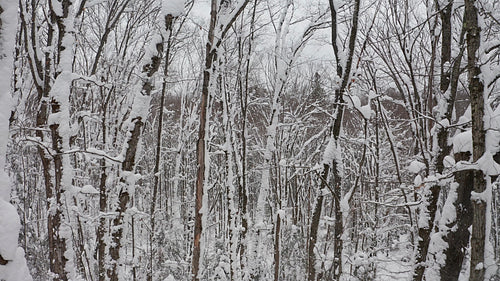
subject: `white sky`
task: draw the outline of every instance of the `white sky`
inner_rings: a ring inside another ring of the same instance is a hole
[[[304,49],[300,59],[305,61],[305,59],[313,61],[334,62],[334,58],[332,48],[330,44],[330,29],[324,29],[326,30],[317,31],[313,38],[308,43]],[[210,0],[197,0],[191,12],[191,17],[196,23],[208,28],[208,24],[210,13]],[[311,4],[312,0],[295,0],[298,7],[295,13],[296,17],[299,16],[300,10],[305,9],[304,7]],[[305,22],[297,25],[293,28],[291,28],[291,34],[302,32],[305,27]],[[322,1],[323,8],[328,10],[328,3]],[[275,41],[270,41],[270,47],[271,47],[274,42]],[[273,4],[278,1],[270,0]]]

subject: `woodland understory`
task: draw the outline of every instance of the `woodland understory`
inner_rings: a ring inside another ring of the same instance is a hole
[[[500,89],[500,0],[0,0],[0,281],[231,280],[353,280],[449,280],[500,281]]]

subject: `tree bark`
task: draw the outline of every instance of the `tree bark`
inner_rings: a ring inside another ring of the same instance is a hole
[[[197,172],[195,198],[195,217],[194,234],[193,247],[192,270],[192,277],[194,281],[200,280],[199,271],[200,267],[201,245],[201,236],[203,229],[202,220],[202,216],[208,214],[202,214],[203,200],[205,180],[206,144],[207,113],[209,105],[208,103],[210,82],[211,79],[212,65],[216,56],[216,51],[213,47],[215,26],[217,18],[217,0],[211,0],[211,11],[210,24],[208,34],[208,39],[206,44],[205,57],[205,68],[203,74],[202,93],[200,105],[200,116],[197,146]]]
[[[460,75],[460,65],[463,53],[463,48],[459,53],[456,58],[452,68],[447,67],[451,61],[452,27],[451,17],[452,13],[453,0],[449,0],[445,7],[438,6],[442,23],[441,61],[440,88],[440,96],[436,95],[436,102],[439,103],[438,98],[444,99],[447,109],[443,112],[439,112],[437,118],[439,121],[446,120],[448,124],[451,124],[455,101],[458,79]],[[434,223],[439,195],[442,187],[439,183],[431,186],[429,192],[424,195],[425,205],[423,213],[427,214],[426,226],[418,228],[418,240],[416,258],[416,263],[413,274],[413,281],[421,281],[423,277],[426,267],[426,263],[431,238],[430,235],[434,227]],[[445,126],[438,126],[437,139],[437,154],[434,158],[434,166],[437,173],[442,174],[444,170],[443,160],[451,151],[451,145],[449,145],[449,128]],[[463,42],[463,32],[460,37],[460,42]],[[452,251],[457,249],[456,248],[451,248],[446,251]],[[463,181],[460,172],[457,176]],[[452,235],[447,239],[452,239],[456,237]],[[455,257],[459,257],[460,253],[456,253]],[[460,188],[464,189],[461,182]],[[457,270],[460,272],[460,265]]]
[[[69,218],[71,210],[65,214],[62,207],[67,203],[71,205],[72,201],[66,193],[69,188],[68,183],[71,179],[71,166],[68,155],[63,154],[69,149],[69,97],[71,89],[70,75],[72,71],[70,62],[73,58],[73,40],[66,40],[73,35],[66,32],[67,29],[72,30],[71,26],[65,24],[73,24],[74,19],[72,2],[68,0],[62,0],[57,3],[49,3],[51,25],[48,35],[48,45],[52,45],[55,39],[55,48],[54,59],[51,59],[51,54],[46,52],[44,79],[43,86],[38,87],[41,106],[37,114],[37,127],[42,128],[48,125],[49,115],[55,116],[55,121],[49,123],[51,147],[53,152],[49,155],[46,148],[38,147],[41,156],[47,196],[48,207],[51,211],[48,216],[48,226],[50,270],[54,275],[53,280],[69,280],[75,273],[73,268],[67,268],[67,264],[73,257],[66,255],[66,250],[72,247],[72,240],[71,229],[69,225]],[[61,5],[61,11],[55,12],[54,5]],[[32,74],[36,73],[33,69],[38,62],[33,58]],[[53,26],[57,27],[57,38],[53,38],[54,32]],[[43,140],[44,136],[42,131],[36,133]],[[57,69],[51,78],[51,68]],[[51,172],[52,166],[53,161],[53,177]],[[57,87],[52,87],[57,83]]]
[[[167,42],[167,46],[165,54],[165,62],[163,73],[163,80],[160,101],[160,105],[158,119],[158,125],[156,137],[155,165],[153,171],[153,175],[154,179],[153,188],[151,195],[150,218],[151,231],[150,242],[150,252],[149,262],[150,270],[148,273],[148,280],[151,281],[152,279],[154,269],[153,266],[154,255],[153,246],[153,242],[155,234],[156,229],[155,220],[155,215],[158,189],[160,178],[159,171],[160,167],[161,149],[163,126],[163,121],[165,97],[166,92],[167,84],[166,78],[168,73],[169,65],[172,34],[172,20],[171,15],[166,16],[170,16],[170,20],[166,21],[169,23],[166,27],[168,34]]]
[[[35,124],[37,128],[46,128],[49,114],[49,105],[48,101],[51,84],[50,81],[52,60],[50,52],[46,51],[43,71],[41,61],[36,56],[36,51],[33,57],[29,57],[28,61],[37,92],[37,98],[41,105],[37,111]],[[50,212],[47,217],[47,227],[49,255],[49,270],[57,276],[64,273],[64,266],[60,267],[67,262],[63,256],[64,249],[60,249],[57,245],[64,245],[64,241],[59,236],[57,231],[60,225],[60,220],[61,212],[57,210],[54,212]],[[54,185],[51,173],[51,157],[46,148],[38,145],[37,150],[41,160],[45,189],[45,194],[47,199],[47,210],[51,207],[50,200],[57,202],[59,199],[55,197],[57,193],[54,189]],[[24,31],[25,51],[28,52],[29,43],[33,49],[37,49],[36,40],[31,35],[29,38],[25,14],[26,10],[20,5],[21,10],[20,15],[21,20]],[[49,25],[47,32],[47,46],[52,46],[54,38],[55,15],[50,12],[50,19],[52,24]],[[42,130],[38,130],[34,133],[42,142],[47,142],[47,138]],[[36,4],[32,2],[31,18],[34,19]],[[30,26],[33,35],[34,33],[34,23]]]
[[[311,224],[310,229],[308,245],[308,281],[314,281],[316,277],[316,271],[315,267],[316,263],[316,257],[315,250],[317,239],[320,218],[324,195],[323,196],[323,191],[326,186],[326,182],[322,181],[316,201],[311,220]],[[329,165],[324,165],[323,170],[321,177],[322,180],[328,178],[329,169]]]
[[[472,159],[474,163],[485,153],[485,133],[483,121],[484,115],[484,85],[480,78],[481,72],[478,53],[481,42],[480,35],[481,29],[478,23],[478,10],[475,4],[475,0],[465,0],[465,23],[467,47],[467,54],[468,86],[471,102],[472,124],[472,140],[473,148]],[[483,281],[485,273],[484,259],[486,234],[486,201],[483,199],[475,199],[471,198],[473,214],[471,244],[471,253],[470,276],[470,281]],[[474,170],[473,191],[478,195],[484,192],[486,188],[486,183],[485,176],[481,170]]]
[[[279,214],[277,214],[276,217],[276,223],[274,237],[275,235],[274,244],[274,281],[278,281],[279,280],[280,264],[280,243],[281,223],[281,219]]]
[[[131,114],[129,118],[131,123],[130,125],[129,136],[126,142],[126,149],[121,169],[122,173],[120,180],[120,190],[118,198],[118,204],[115,211],[117,214],[112,223],[111,244],[109,250],[112,263],[107,273],[108,276],[111,281],[119,281],[119,276],[118,267],[121,266],[120,261],[121,240],[123,235],[123,226],[124,214],[128,207],[131,195],[130,193],[131,183],[129,179],[130,173],[132,173],[135,167],[135,162],[137,150],[142,128],[144,124],[143,119],[144,112],[134,112],[135,116]],[[150,97],[153,87],[151,77],[158,71],[161,61],[161,56],[163,52],[163,41],[156,44],[156,52],[146,63],[143,67],[142,71],[145,76],[140,92],[136,93],[134,103],[140,103],[144,102],[144,97]],[[134,110],[134,104],[131,109]]]
[[[449,231],[442,239],[449,244],[444,253],[446,257],[444,266],[440,270],[441,280],[458,280],[467,248],[469,243],[470,234],[469,229],[472,223],[472,215],[471,194],[474,178],[474,173],[470,170],[460,171],[454,173],[454,177],[457,184],[457,197],[455,202],[453,203],[456,211],[456,220],[446,225]],[[469,161],[471,155],[467,152],[455,153],[455,161]]]
[[[443,253],[445,256],[445,264],[441,267],[440,272],[441,280],[457,280],[461,270],[465,252],[469,242],[470,233],[468,229],[472,222],[472,212],[470,204],[470,196],[472,189],[472,180],[473,174],[469,171],[460,171],[454,173],[454,179],[458,186],[456,190],[457,194],[456,199],[453,203],[456,214],[456,220],[443,226],[450,230],[441,238],[448,243],[448,248],[445,249]],[[457,91],[458,79],[461,73],[460,66],[465,48],[461,47],[459,54],[456,58],[451,71],[450,82],[450,92],[448,102],[448,108],[446,118],[451,121],[452,111],[454,107]],[[461,152],[454,155],[455,161],[470,161],[470,153]],[[465,30],[461,30],[459,45],[462,46],[464,42]],[[444,147],[445,143],[439,143],[440,147]],[[445,157],[440,160],[441,166]]]
[[[105,238],[106,230],[106,218],[102,216],[99,219],[99,224],[97,232],[97,248],[98,270],[98,281],[105,281],[106,275],[105,262],[106,258],[105,254],[106,246]],[[106,161],[103,157],[100,161],[100,169],[99,194],[99,211],[103,213],[107,212],[107,187],[106,182],[108,177],[106,163]],[[102,140],[103,148],[106,149],[107,139],[107,108],[111,97],[115,89],[111,89],[108,93],[105,101],[102,107],[102,119],[101,123],[102,129]]]
[[[332,270],[333,274],[333,280],[339,280],[342,273],[342,255],[343,243],[342,239],[343,229],[343,215],[340,206],[340,197],[342,193],[342,179],[339,170],[342,164],[339,158],[335,155],[326,156],[333,151],[325,151],[323,166],[323,171],[320,176],[321,183],[312,218],[310,227],[308,249],[308,280],[313,281],[316,277],[315,264],[316,256],[314,250],[316,246],[317,236],[322,207],[323,197],[322,193],[324,188],[328,183],[328,169],[332,169],[335,202],[334,207],[335,219],[334,232],[334,258]],[[336,153],[340,153],[340,135],[342,124],[344,109],[344,103],[343,94],[348,88],[350,82],[351,69],[353,60],[358,24],[358,20],[360,4],[360,0],[355,0],[352,22],[352,26],[349,38],[348,51],[346,63],[343,66],[340,60],[337,29],[337,8],[333,0],[329,0],[329,4],[332,24],[331,29],[332,46],[336,60],[337,70],[337,75],[341,80],[341,84],[339,88],[335,90],[335,119],[331,128],[330,142],[326,149],[334,149]]]
[[[195,220],[193,246],[192,271],[192,277],[194,281],[200,280],[199,271],[200,271],[201,243],[201,236],[203,229],[203,225],[202,221],[204,213],[202,214],[204,190],[206,184],[205,179],[206,162],[207,152],[206,143],[208,134],[207,130],[209,101],[209,95],[211,79],[211,75],[213,68],[213,64],[217,58],[217,49],[226,35],[233,23],[248,3],[248,0],[244,1],[233,16],[225,26],[221,26],[221,31],[216,41],[215,38],[215,31],[219,8],[217,5],[217,0],[211,0],[211,14],[205,53],[205,68],[203,74],[202,92],[200,104],[200,119],[197,144],[197,172],[195,194]]]

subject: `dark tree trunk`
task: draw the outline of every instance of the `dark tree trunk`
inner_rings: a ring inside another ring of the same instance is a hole
[[[109,252],[112,262],[111,267],[108,271],[108,276],[111,281],[118,281],[118,263],[120,258],[121,240],[123,233],[123,225],[124,213],[127,209],[130,198],[129,192],[127,188],[127,182],[124,175],[120,179],[121,189],[118,198],[118,205],[115,211],[117,214],[112,223],[112,227],[113,231],[111,233],[112,242],[109,248]],[[130,133],[130,138],[127,143],[128,145],[124,161],[122,164],[122,172],[132,172],[135,165],[135,157],[140,134],[143,123],[140,117],[135,120],[134,128]]]
[[[437,203],[439,195],[441,189],[439,185],[434,185],[430,187],[429,193],[426,194],[422,201],[426,202],[425,210],[421,210],[420,216],[425,215],[428,217],[426,219],[427,225],[423,227],[418,227],[418,238],[417,251],[415,259],[416,265],[413,275],[413,281],[421,281],[423,277],[426,266],[425,264],[427,256],[430,240],[430,235],[433,229],[433,224],[435,217],[437,209]]]
[[[459,171],[454,174],[455,181],[458,185],[456,190],[457,194],[456,200],[453,204],[456,211],[456,220],[445,225],[450,231],[442,239],[448,243],[448,248],[445,249],[444,253],[446,257],[445,263],[440,270],[441,280],[457,280],[462,267],[465,251],[469,242],[470,233],[468,229],[472,223],[472,208],[470,204],[470,194],[472,190],[472,184],[473,175],[471,171]],[[453,65],[450,83],[450,95],[446,119],[451,120],[452,111],[454,106],[457,90],[458,80],[460,73],[460,66],[465,48],[461,47],[460,51]],[[462,152],[454,155],[455,161],[469,161],[471,154]],[[463,28],[460,37],[460,45],[463,45],[465,32]]]
[[[478,11],[475,5],[475,0],[465,0],[465,20],[464,25],[466,30],[467,52],[467,65],[470,97],[471,101],[472,125],[472,142],[473,146],[472,159],[474,163],[485,153],[485,133],[483,121],[484,113],[484,86],[481,80],[481,71],[479,63],[478,54],[481,41],[480,36],[481,29],[478,23]],[[472,226],[471,247],[470,281],[483,281],[485,272],[484,259],[486,235],[486,202],[482,199],[472,200],[473,218]],[[473,191],[479,194],[485,192],[486,184],[485,176],[481,170],[474,170]]]
[[[248,102],[250,66],[250,55],[252,52],[255,28],[255,19],[257,4],[257,0],[255,0],[253,5],[250,32],[250,38],[247,53],[245,74],[244,81],[244,88],[241,82],[240,91],[240,105],[242,113],[242,124],[241,143],[242,147],[241,156],[241,179],[238,188],[239,208],[241,211],[241,227],[240,238],[242,242],[239,246],[239,253],[241,269],[243,273],[247,262],[245,258],[247,243],[246,237],[249,229],[247,207],[248,209],[247,180],[247,141],[246,137],[247,131],[247,117]]]
[[[102,216],[99,219],[99,224],[97,232],[97,248],[98,270],[98,281],[105,281],[106,277],[105,260],[105,254],[106,244],[105,240],[106,226],[106,218]],[[99,198],[99,211],[103,213],[107,212],[107,185],[106,187],[107,175],[106,161],[104,158],[100,160],[100,169]],[[113,92],[113,89],[111,89],[108,94],[105,102],[102,107],[102,136],[103,148],[106,149],[107,137],[107,108],[108,104]]]
[[[449,244],[444,253],[446,257],[445,264],[440,270],[441,280],[458,280],[462,265],[468,245],[470,236],[469,228],[472,223],[472,207],[470,199],[473,184],[474,175],[472,170],[468,170],[464,171],[459,171],[454,173],[455,180],[458,185],[457,188],[457,200],[453,203],[456,210],[456,220],[445,226],[450,230],[442,239]],[[469,152],[455,153],[455,161],[469,161],[471,156]]]
[[[342,254],[343,242],[341,238],[343,234],[343,216],[340,207],[340,200],[342,193],[342,180],[338,169],[341,167],[342,163],[338,161],[338,157],[333,157],[333,159],[327,159],[328,163],[323,163],[323,171],[319,178],[321,182],[311,220],[308,248],[308,281],[316,280],[316,274],[314,266],[316,257],[314,251],[316,246],[319,223],[322,208],[323,196],[322,191],[328,184],[328,169],[332,169],[332,173],[334,185],[333,195],[336,197],[334,206],[335,210],[334,259],[332,268],[333,276],[333,280],[339,280],[342,273]],[[352,22],[352,26],[349,38],[347,59],[345,65],[342,65],[337,44],[338,31],[337,20],[337,11],[335,6],[333,0],[329,0],[329,4],[332,23],[331,28],[331,34],[332,46],[336,60],[337,72],[337,76],[342,79],[339,89],[335,90],[335,111],[336,117],[331,128],[330,140],[338,151],[339,145],[339,141],[343,118],[344,108],[344,103],[343,94],[348,88],[349,83],[351,83],[350,78],[355,46],[358,26],[358,20],[360,4],[359,0],[355,0]]]
[[[275,230],[274,253],[274,281],[278,281],[279,280],[280,262],[280,243],[281,223],[281,219],[279,214],[277,214]]]
[[[118,269],[120,257],[121,241],[123,234],[123,225],[124,213],[128,208],[128,204],[130,200],[129,187],[127,178],[129,173],[134,171],[137,150],[142,128],[144,124],[141,115],[136,116],[131,116],[131,122],[134,124],[132,129],[128,132],[129,136],[127,143],[127,147],[121,169],[122,170],[122,174],[120,178],[120,190],[118,198],[118,205],[115,211],[117,214],[112,223],[111,244],[109,248],[109,252],[112,262],[110,269],[108,269],[108,276],[111,281],[118,281]],[[157,53],[151,57],[143,67],[143,72],[147,78],[143,83],[141,91],[139,94],[145,96],[150,96],[153,86],[150,78],[156,73],[159,68],[161,61],[161,56],[163,52],[163,42],[156,44],[156,49]]]
[[[203,206],[203,199],[205,175],[206,142],[205,138],[206,134],[207,113],[209,105],[208,103],[210,80],[211,79],[210,74],[212,70],[212,65],[216,56],[214,48],[213,50],[214,37],[214,33],[217,16],[217,1],[212,0],[211,5],[211,12],[210,25],[208,35],[208,40],[206,44],[205,63],[205,68],[203,74],[202,93],[200,105],[200,114],[197,147],[197,172],[195,198],[195,220],[193,246],[192,271],[192,277],[194,281],[200,280],[199,273],[201,250],[201,235],[203,230],[202,219],[203,214],[200,212]]]
[[[309,236],[308,247],[308,281],[314,281],[316,277],[316,268],[315,270],[316,258],[315,251],[317,239],[319,224],[323,202],[323,191],[326,186],[326,182],[322,181],[318,196],[317,196],[315,205],[312,216]],[[324,180],[328,178],[329,167],[328,165],[324,165],[322,174],[320,179]]]
[[[211,0],[211,14],[205,53],[205,68],[203,73],[202,94],[200,104],[200,119],[197,144],[197,172],[195,194],[195,220],[193,246],[192,271],[192,277],[194,281],[199,281],[199,275],[201,251],[201,235],[203,230],[202,219],[204,214],[200,213],[203,206],[203,200],[205,172],[206,150],[206,139],[207,113],[209,105],[209,89],[211,77],[212,67],[217,58],[216,50],[220,45],[223,39],[231,27],[233,23],[246,6],[248,0],[243,2],[226,26],[222,26],[222,31],[219,38],[215,41],[214,35],[219,7],[216,0]]]
[[[441,62],[440,87],[441,95],[445,96],[447,107],[442,116],[436,116],[440,120],[446,120],[451,124],[456,96],[458,79],[460,75],[460,65],[463,53],[463,49],[461,49],[451,69],[447,69],[447,65],[449,65],[451,60],[452,29],[451,20],[453,0],[450,0],[445,7],[439,7],[442,24]],[[437,209],[437,204],[442,185],[437,184],[430,187],[430,192],[423,198],[427,204],[424,212],[428,214],[427,222],[427,226],[418,229],[418,238],[416,264],[413,276],[413,281],[421,281],[423,277],[426,266],[425,265],[429,248],[430,239],[430,235],[434,227],[434,221]],[[452,152],[449,143],[449,127],[438,126],[437,138],[438,152],[434,160],[436,172],[441,174],[444,170],[443,159]],[[459,248],[451,248],[446,250],[446,254],[451,253]],[[463,43],[463,32],[459,41]],[[446,239],[452,239],[457,237],[452,235]],[[463,181],[463,175],[459,175],[461,181]],[[455,258],[462,254],[456,253]],[[464,188],[460,182],[460,188]],[[460,266],[457,270],[460,272]],[[446,94],[447,90],[450,93]],[[457,201],[456,204],[461,204]]]
[[[106,244],[104,239],[106,223],[106,219],[103,217],[99,217],[99,224],[97,233],[98,261],[98,281],[105,281],[106,274],[105,265],[105,252]],[[106,162],[103,158],[100,161],[101,170],[99,190],[99,211],[103,213],[107,211],[107,198],[106,181],[107,179]]]
[[[38,151],[42,161],[43,173],[44,177],[47,201],[47,209],[51,209],[54,211],[49,212],[47,220],[49,247],[49,265],[50,271],[55,275],[54,280],[68,280],[66,269],[66,264],[69,259],[65,256],[67,241],[70,237],[63,237],[60,232],[63,218],[63,204],[64,193],[66,188],[62,180],[63,168],[69,169],[72,167],[63,167],[63,156],[64,150],[62,146],[62,138],[59,125],[58,123],[49,125],[51,140],[51,148],[54,152],[50,155],[45,148],[39,147]],[[59,63],[61,53],[67,48],[73,47],[64,45],[63,40],[67,36],[64,21],[68,16],[72,3],[71,1],[63,0],[61,4],[62,8],[62,15],[57,15],[50,5],[50,18],[51,24],[48,30],[47,39],[47,45],[51,46],[56,38],[56,51],[55,60],[52,60],[49,52],[45,52],[45,68],[43,73],[38,72],[41,68],[40,63],[36,58],[32,58],[30,65],[32,75],[39,75],[43,76],[43,84],[36,87],[38,91],[38,97],[41,103],[36,119],[36,124],[38,128],[47,128],[49,114],[56,114],[61,112],[61,106],[60,101],[55,99],[50,95],[52,83],[52,79],[57,79],[60,73],[60,69],[56,67],[59,71],[52,74],[51,69]],[[42,130],[37,130],[36,135],[42,140],[47,140]],[[54,38],[55,31],[53,27],[57,27],[58,33],[58,37]],[[63,122],[69,122],[69,120],[63,120]]]

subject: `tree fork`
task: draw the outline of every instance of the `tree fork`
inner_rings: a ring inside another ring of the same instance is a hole
[[[249,0],[244,1],[230,20],[226,26],[221,26],[222,31],[216,41],[214,36],[217,19],[217,10],[218,12],[217,0],[212,0],[211,3],[210,23],[208,33],[208,39],[206,44],[205,59],[205,68],[203,74],[202,92],[200,104],[200,119],[197,144],[197,173],[195,191],[195,219],[193,245],[192,270],[192,279],[195,281],[201,280],[199,276],[201,251],[201,236],[203,229],[202,219],[203,215],[208,215],[202,213],[205,181],[205,168],[206,156],[207,117],[207,113],[209,105],[209,89],[211,77],[212,66],[217,57],[217,47],[219,46],[235,20],[244,9]]]
[[[330,141],[337,151],[339,147],[339,141],[342,124],[344,109],[343,102],[344,104],[343,94],[348,88],[349,83],[351,83],[350,78],[358,27],[358,21],[360,5],[360,0],[355,0],[352,22],[352,28],[349,38],[347,59],[345,66],[342,65],[337,44],[337,11],[333,0],[329,0],[329,4],[332,24],[331,27],[331,42],[336,60],[337,72],[337,76],[342,79],[341,84],[339,89],[335,90],[335,102],[336,106],[335,111],[336,116],[331,129]],[[343,216],[340,208],[341,184],[342,179],[338,169],[343,164],[337,161],[339,160],[335,159],[324,159],[328,162],[323,163],[323,172],[320,178],[322,183],[320,187],[324,187],[327,183],[328,177],[328,169],[333,168],[334,191],[337,198],[334,205],[335,219],[334,249],[333,276],[333,280],[339,280],[342,272],[342,253],[343,243],[341,238],[343,233]],[[315,280],[316,276],[314,265],[316,257],[314,252],[314,248],[317,240],[317,236],[322,206],[323,197],[321,188],[319,192],[310,226],[310,234],[308,246],[308,281]]]

